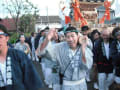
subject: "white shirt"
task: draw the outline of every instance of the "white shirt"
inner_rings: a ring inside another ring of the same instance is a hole
[[[76,53],[78,48],[75,50],[69,49],[70,54],[69,52],[70,55],[69,56],[71,59]]]
[[[104,43],[105,51],[107,59],[109,59],[109,43]]]
[[[6,83],[6,62],[2,63],[0,63],[0,68],[2,75],[3,78],[5,83]],[[5,86],[5,85],[4,84],[4,86]]]

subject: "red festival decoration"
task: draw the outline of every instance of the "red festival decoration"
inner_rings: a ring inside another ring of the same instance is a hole
[[[99,23],[101,24],[104,23],[105,19],[109,21],[110,21],[110,11],[111,3],[107,0],[104,2],[105,11],[104,16],[101,18]]]
[[[78,1],[76,0],[74,1],[76,2],[72,4],[72,6],[74,10],[74,19],[75,21],[79,21],[80,18],[81,23],[81,27],[87,25],[88,24],[86,20],[84,18],[81,12],[80,11],[79,5],[80,5]]]
[[[65,16],[65,24],[67,24],[71,22],[71,18],[69,16]],[[64,6],[62,9],[62,13],[66,7]]]

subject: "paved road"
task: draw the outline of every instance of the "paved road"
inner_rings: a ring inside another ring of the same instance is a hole
[[[39,73],[42,80],[43,82],[44,80],[43,75],[41,69],[41,65],[37,62],[33,62],[38,72]],[[94,89],[93,88],[93,83],[92,82],[87,84],[88,86],[88,90],[96,90]],[[43,88],[39,90],[53,90],[48,88],[47,87],[47,86],[46,86]],[[109,90],[119,90],[117,89],[113,89],[113,87]]]

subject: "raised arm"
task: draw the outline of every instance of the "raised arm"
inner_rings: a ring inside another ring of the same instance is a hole
[[[53,46],[51,40],[54,39],[52,38],[56,36],[55,32],[56,34],[56,30],[55,29],[51,29],[46,36],[46,37],[42,43],[41,43],[36,51],[36,54],[40,57],[44,56],[45,57],[49,59],[51,59],[55,57],[54,54],[55,56],[54,52],[55,54],[55,46]]]
[[[89,69],[92,67],[93,61],[93,57],[92,50],[88,47],[87,47],[89,43],[88,37],[86,36],[81,37],[79,39],[79,43],[81,44],[82,56],[82,60],[84,65]]]
[[[45,39],[41,45],[40,47],[40,51],[44,51],[43,50],[47,45],[50,40],[51,42],[51,40],[55,35],[56,30],[55,29],[51,29],[48,33]]]

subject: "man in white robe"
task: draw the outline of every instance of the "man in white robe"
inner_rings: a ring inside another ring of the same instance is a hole
[[[64,42],[52,45],[51,42],[52,37],[56,36],[55,35],[55,30],[50,30],[47,36],[41,46],[38,53],[40,55],[46,56],[45,57],[50,59],[48,60],[53,60],[57,62],[60,68],[61,75],[62,73],[63,75],[63,79],[62,90],[87,90],[87,87],[85,79],[86,73],[87,70],[92,67],[93,61],[93,55],[91,50],[92,49],[88,47],[88,38],[85,36],[81,37],[78,35],[78,31],[73,27],[68,27],[65,32],[66,41]]]

